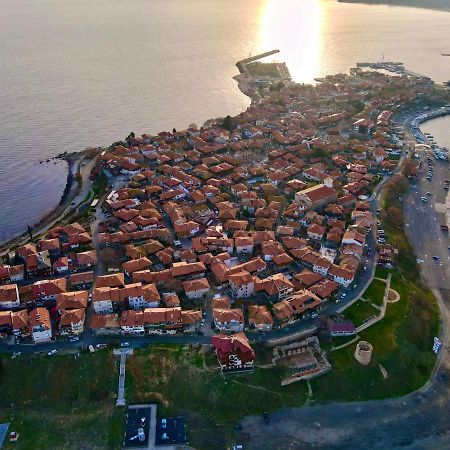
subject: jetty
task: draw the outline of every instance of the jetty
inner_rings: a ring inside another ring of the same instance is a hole
[[[279,49],[276,49],[269,51],[241,60],[236,63],[236,65],[239,70],[241,74],[245,73],[245,66],[250,63],[269,56],[279,53],[280,51]]]

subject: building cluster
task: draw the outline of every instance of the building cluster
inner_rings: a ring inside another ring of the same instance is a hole
[[[16,249],[0,268],[0,333],[31,336],[35,343],[57,336],[79,334],[83,331],[87,308],[93,308],[88,327],[96,334],[140,335],[196,331],[202,327],[206,308],[211,308],[212,324],[220,334],[213,342],[221,364],[235,366],[238,359],[247,368],[251,353],[241,332],[246,328],[267,331],[317,313],[343,289],[355,282],[367,256],[367,236],[376,221],[368,199],[382,176],[391,173],[397,164],[402,145],[402,135],[391,123],[394,108],[431,88],[414,78],[388,76],[371,72],[356,71],[351,75],[328,76],[316,86],[290,84],[272,92],[258,103],[232,119],[230,129],[224,129],[219,121],[210,121],[205,127],[140,136],[130,135],[124,142],[113,145],[99,156],[95,172],[98,177],[106,177],[110,186],[119,178],[128,180],[126,186],[112,190],[95,212],[102,216],[97,230],[91,233],[92,226],[76,223],[54,228],[35,244],[28,244]],[[383,256],[390,253],[381,243],[378,250]],[[236,350],[239,357],[230,359],[230,348]],[[238,333],[230,339],[222,333]],[[117,263],[111,265],[110,254]]]

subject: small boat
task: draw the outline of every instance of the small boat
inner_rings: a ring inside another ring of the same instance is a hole
[[[440,55],[445,56],[450,56],[450,53],[443,53]]]

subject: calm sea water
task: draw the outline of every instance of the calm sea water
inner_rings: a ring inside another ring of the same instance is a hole
[[[208,118],[238,113],[248,106],[248,99],[239,92],[231,77],[238,72],[234,65],[237,60],[260,51],[278,48],[282,51],[277,59],[286,61],[294,79],[300,82],[312,82],[315,77],[347,70],[359,61],[386,59],[403,61],[411,69],[440,81],[450,79],[450,57],[441,57],[442,52],[450,53],[450,14],[437,11],[337,3],[332,0],[0,0],[0,241],[23,231],[27,225],[35,222],[58,203],[66,178],[65,164],[37,163],[65,151],[77,151],[91,145],[105,145],[125,136],[130,132],[153,132],[203,123]]]

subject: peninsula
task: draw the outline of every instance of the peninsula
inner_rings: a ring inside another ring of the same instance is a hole
[[[345,3],[360,3],[378,5],[404,6],[409,7],[423,8],[441,10],[446,11],[450,11],[450,0],[337,0],[338,2]]]
[[[448,314],[443,314],[440,328],[438,305],[444,309],[449,281],[439,269],[448,249],[434,249],[433,244],[448,228],[449,218],[444,206],[449,185],[445,180],[449,152],[420,132],[419,122],[450,113],[450,91],[426,77],[393,67],[394,76],[373,69],[378,65],[367,62],[346,74],[328,75],[313,86],[294,83],[284,63],[263,64],[254,58],[240,61],[238,82],[253,103],[242,113],[208,121],[203,127],[130,135],[80,162],[81,188],[75,195],[76,207],[65,211],[47,226],[5,250],[0,265],[0,390],[0,421],[10,426],[19,448],[132,448],[137,438],[151,445],[169,439],[201,449],[225,448],[255,442],[263,435],[276,448],[286,447],[287,430],[267,436],[258,426],[295,416],[297,407],[335,401],[359,401],[402,396],[434,382],[447,358],[440,345],[447,344]],[[431,278],[421,282],[419,264]],[[271,414],[283,407],[295,408],[290,412]],[[262,416],[257,421],[245,418],[253,413]],[[347,432],[344,439],[362,439]],[[426,248],[411,247],[421,240]],[[418,250],[428,256],[416,260]]]

